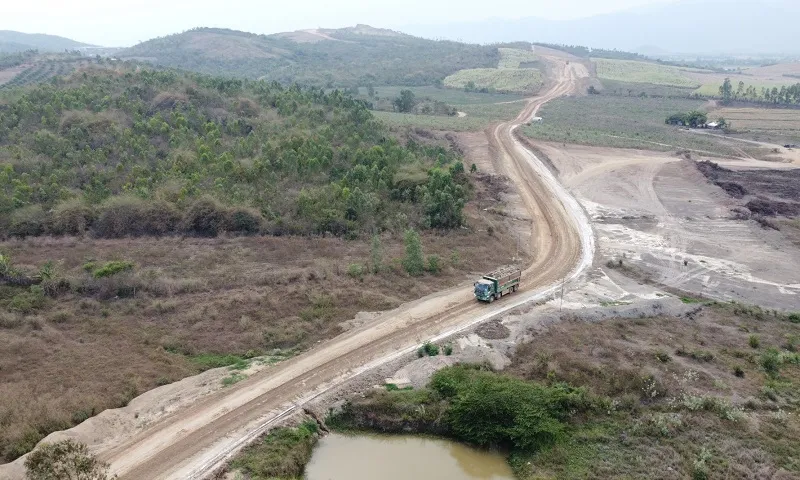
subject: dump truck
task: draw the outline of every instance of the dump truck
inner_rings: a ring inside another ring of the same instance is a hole
[[[484,276],[474,284],[474,293],[477,300],[491,303],[496,299],[513,292],[517,290],[519,286],[521,278],[521,268],[514,266],[506,266]]]

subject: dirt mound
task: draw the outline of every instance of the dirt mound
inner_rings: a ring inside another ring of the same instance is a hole
[[[510,330],[498,320],[480,326],[476,331],[479,336],[485,339],[490,339],[494,340],[507,338],[510,334]]]

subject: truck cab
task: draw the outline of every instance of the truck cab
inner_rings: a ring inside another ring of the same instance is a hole
[[[494,286],[494,282],[486,279],[482,279],[475,283],[475,288],[474,292],[476,297],[478,300],[490,302],[494,300],[493,296],[496,294]]]

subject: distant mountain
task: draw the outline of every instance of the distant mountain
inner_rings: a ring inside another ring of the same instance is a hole
[[[11,53],[20,52],[28,50],[38,50],[42,52],[62,52],[65,50],[75,50],[84,47],[90,47],[91,45],[79,42],[66,38],[58,36],[42,34],[31,34],[6,30],[0,30],[0,53]]]
[[[294,82],[325,87],[345,87],[361,85],[428,85],[441,81],[447,76],[463,68],[495,67],[499,59],[497,48],[493,47],[423,39],[390,30],[374,28],[366,25],[358,25],[354,27],[339,29],[312,29],[266,36],[226,29],[200,28],[177,34],[150,40],[116,53],[117,57],[141,60],[161,65],[211,74],[267,79],[287,83]]]
[[[515,41],[534,41],[639,51],[642,45],[673,52],[690,53],[800,53],[800,3],[796,0],[740,0],[735,2],[719,0],[688,0],[568,21],[553,21],[536,18],[526,18],[511,20],[496,18],[478,22],[406,26],[403,31],[429,38],[445,38],[480,43]]]

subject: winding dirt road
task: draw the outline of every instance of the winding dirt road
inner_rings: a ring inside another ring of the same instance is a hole
[[[202,478],[220,466],[249,441],[308,401],[366,370],[413,351],[422,341],[451,335],[517,306],[546,297],[556,291],[564,280],[577,276],[591,264],[594,246],[589,220],[575,199],[571,197],[545,166],[514,138],[514,130],[532,116],[547,101],[575,90],[581,75],[580,66],[569,65],[562,59],[548,59],[554,65],[555,85],[543,95],[530,100],[516,120],[495,126],[490,134],[498,168],[515,183],[532,218],[531,265],[524,271],[522,291],[491,305],[478,304],[473,298],[470,284],[439,292],[386,313],[364,325],[321,344],[312,350],[252,376],[230,388],[212,394],[121,441],[95,442],[101,459],[110,463],[112,472],[125,479]]]

